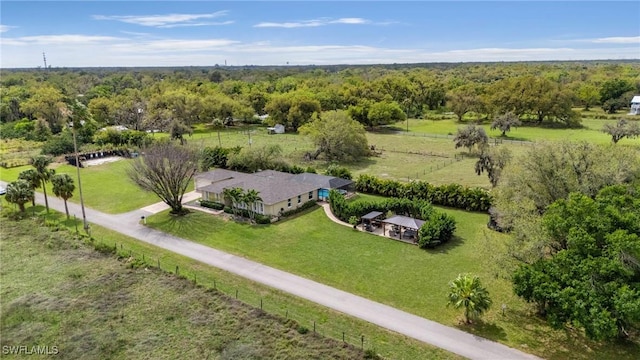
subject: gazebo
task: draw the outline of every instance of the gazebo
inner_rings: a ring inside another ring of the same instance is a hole
[[[373,211],[361,217],[361,220],[363,224],[363,228],[368,231],[372,231],[373,230],[372,226],[372,222],[377,221],[382,217],[383,213],[378,211]]]
[[[426,222],[422,220],[404,216],[396,215],[382,221],[383,224],[389,224],[393,225],[397,230],[398,238],[402,239],[403,236],[411,238],[417,238],[418,229]],[[389,235],[394,236],[395,230],[391,230]],[[383,235],[386,235],[386,230],[383,225]]]

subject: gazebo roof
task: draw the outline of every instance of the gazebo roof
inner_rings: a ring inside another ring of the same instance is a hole
[[[373,211],[361,217],[363,219],[367,220],[371,220],[376,218],[384,213],[376,211]]]
[[[408,228],[418,230],[425,222],[425,221],[409,217],[397,215],[384,220],[383,222]]]

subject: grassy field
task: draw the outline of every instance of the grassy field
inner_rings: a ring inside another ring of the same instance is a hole
[[[292,319],[311,331],[315,322],[318,333],[341,341],[344,332],[346,342],[359,346],[364,335],[364,348],[375,352],[388,359],[459,359],[459,357],[444,351],[380,328],[368,323],[336,312],[307,301],[255,283],[195,261],[94,225],[92,229],[92,236],[99,242],[117,246],[121,254],[131,254],[140,261],[143,253],[147,262],[154,266],[159,262],[164,270],[173,271],[178,266],[180,275],[190,279],[196,279],[199,285],[209,288],[213,287],[231,297],[237,296],[243,302],[258,308],[262,305],[264,310],[269,314]],[[9,268],[4,259],[19,250],[22,255],[30,248],[33,237],[16,236],[11,233],[11,237],[3,237],[3,240],[11,239],[12,244],[11,253],[2,242],[3,283],[8,280]],[[42,279],[36,266],[41,255],[49,256],[52,251],[48,247],[44,251],[28,250],[29,259],[35,256],[33,268],[28,266],[25,270],[33,270],[37,276],[32,279],[22,274],[31,288],[37,286]],[[69,264],[66,260],[70,255],[58,253],[60,261],[53,259],[48,260],[46,269],[51,269],[55,263],[59,272],[72,272],[82,264],[66,269]],[[73,230],[74,226],[73,221],[65,221],[63,214],[53,212],[46,218],[60,223]],[[181,290],[182,296],[174,301],[178,304],[189,305],[184,300],[191,298],[191,286],[184,285]],[[16,290],[7,291],[7,287],[3,287],[2,297],[3,315],[5,306],[16,301],[9,302],[7,294],[12,295]],[[93,259],[96,255],[83,248],[81,260]],[[194,341],[205,341],[204,335],[196,331],[187,333],[196,337]],[[159,357],[147,354],[145,358],[181,358],[185,356],[170,356],[173,352]],[[155,291],[155,298],[143,297],[151,304],[163,298]],[[91,261],[86,267],[95,272],[101,265]],[[145,319],[141,321],[145,328],[140,331],[149,332],[151,322]],[[9,222],[3,218],[3,232],[9,236]],[[288,353],[284,351],[276,356],[262,356],[257,358],[283,358]],[[13,256],[12,261],[24,263],[24,256]],[[328,356],[317,357],[309,356],[293,356],[292,358],[327,358]],[[2,345],[17,338],[12,337],[8,340],[3,336]],[[213,332],[209,327],[209,334],[220,335],[216,327]],[[126,353],[126,358],[136,358],[135,353]],[[174,335],[179,340],[185,335],[181,332]],[[5,321],[3,317],[2,333],[6,334]],[[160,309],[170,313],[165,303]],[[107,261],[110,269],[114,268],[112,261]],[[46,247],[51,241],[37,244]],[[43,207],[37,206],[38,212],[43,213]],[[196,353],[195,359],[206,357]],[[160,318],[160,323],[165,324],[164,318]],[[184,339],[188,347],[190,339]],[[57,236],[63,232],[56,232],[53,236]],[[173,327],[170,331],[181,331]],[[118,272],[123,266],[115,267]],[[180,350],[180,344],[175,346]],[[98,356],[94,358],[109,358]],[[199,293],[203,289],[196,289]],[[274,331],[269,328],[268,333]],[[174,302],[172,298],[167,301]]]
[[[606,124],[616,124],[617,118],[625,116],[622,113],[616,116],[612,115],[606,115],[600,111],[595,111],[585,112],[579,111],[582,116],[582,128],[576,129],[549,128],[534,126],[523,126],[513,129],[507,133],[506,139],[528,141],[555,141],[564,140],[579,141],[583,140],[595,143],[611,143],[611,137],[601,131],[602,127]],[[409,119],[409,132],[434,134],[445,135],[455,135],[459,127],[463,127],[468,123],[473,123],[477,119],[469,117],[463,119],[463,123],[458,123],[455,115],[432,115],[423,120],[417,119]],[[491,138],[500,138],[501,134],[498,130],[490,130],[490,121],[480,124]],[[626,139],[620,140],[620,144],[636,144],[640,145],[640,139]],[[407,127],[407,121],[395,124],[394,128],[400,131],[406,131]],[[606,119],[600,119],[596,117],[609,117]]]
[[[195,286],[191,281],[145,268],[132,268],[110,256],[105,256],[78,242],[68,232],[54,232],[29,220],[17,222],[13,221],[3,224],[2,254],[2,313],[1,318],[2,346],[55,346],[63,358],[103,359],[136,359],[217,358],[221,359],[258,358],[319,358],[356,359],[364,357],[364,353],[354,347],[345,347],[339,342],[316,336],[311,333],[300,334],[296,325],[281,317],[271,316],[224,295]]]
[[[268,226],[253,226],[237,223],[202,213],[194,213],[182,218],[175,218],[163,213],[151,217],[146,221],[149,226],[223,250],[339,288],[451,326],[458,326],[465,330],[547,358],[594,358],[596,353],[602,358],[633,358],[640,348],[637,343],[620,344],[616,346],[594,343],[584,339],[579,332],[551,330],[543,321],[531,315],[529,307],[514,295],[509,281],[495,276],[495,268],[490,265],[497,246],[503,245],[507,237],[486,230],[487,215],[444,209],[456,218],[458,225],[455,239],[450,243],[433,251],[425,251],[411,245],[360,232],[335,224],[328,220],[320,208],[286,221]],[[499,305],[494,306],[479,324],[472,327],[460,324],[462,312],[446,307],[447,283],[464,271],[479,275],[489,290],[495,304],[505,304],[508,309],[503,316]]]
[[[86,206],[108,213],[121,213],[137,209],[161,201],[154,193],[142,191],[125,175],[131,160],[121,160],[114,162],[80,169],[84,202]],[[55,164],[50,167],[55,169],[57,173],[67,173],[73,178],[76,185],[73,197],[68,201],[76,203],[80,202],[76,168],[66,164]],[[19,173],[32,167],[28,165],[20,167],[0,170],[0,179],[8,182],[16,180]],[[48,196],[54,196],[50,183],[47,183],[47,192]]]

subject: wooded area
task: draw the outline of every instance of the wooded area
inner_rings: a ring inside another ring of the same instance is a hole
[[[2,138],[23,137],[29,140],[45,141],[64,132],[65,124],[71,116],[81,117],[86,126],[78,133],[80,144],[92,142],[94,130],[106,126],[121,125],[133,130],[168,131],[176,128],[176,121],[187,126],[204,123],[220,126],[233,124],[239,121],[254,123],[263,122],[254,115],[269,115],[265,121],[268,125],[283,124],[290,132],[311,121],[314,113],[342,109],[367,128],[398,122],[410,118],[421,118],[428,109],[455,113],[458,118],[487,119],[509,112],[526,125],[561,127],[580,127],[580,115],[575,109],[601,107],[613,115],[627,107],[633,95],[640,92],[640,65],[636,62],[612,61],[552,62],[529,63],[393,65],[383,66],[158,68],[122,68],[2,70],[0,116],[2,123]]]

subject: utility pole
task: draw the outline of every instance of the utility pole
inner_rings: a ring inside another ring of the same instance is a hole
[[[43,52],[43,56],[44,66],[45,72],[47,69],[46,55],[45,52]]]
[[[79,158],[76,139],[76,130],[74,125],[72,121],[69,125],[72,129],[75,156],[75,160],[77,172],[78,184],[79,193],[81,206],[83,221],[83,227],[86,233],[89,234],[89,225],[87,221],[83,199],[82,186],[81,187],[80,168]]]

